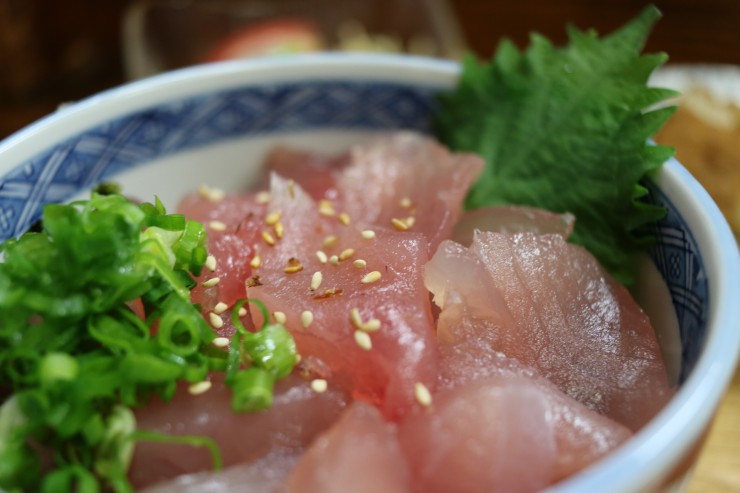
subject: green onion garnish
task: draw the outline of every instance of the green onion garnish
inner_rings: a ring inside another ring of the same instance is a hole
[[[234,311],[236,334],[228,350],[211,345],[216,335],[189,296],[207,258],[204,225],[176,214],[168,214],[160,201],[136,205],[121,195],[93,193],[89,200],[45,206],[40,231],[29,232],[0,246],[0,393],[0,490],[15,492],[35,491],[124,492],[133,490],[126,476],[135,441],[151,440],[175,442],[210,448],[217,469],[221,463],[217,445],[206,437],[171,437],[137,430],[132,408],[146,403],[153,394],[166,401],[172,398],[179,382],[203,382],[212,372],[225,372],[227,384],[233,389],[233,409],[239,413],[269,407],[275,381],[291,372],[296,360],[295,342],[284,327],[272,324],[253,334],[238,319],[238,310],[250,300],[267,313],[263,305],[252,299],[238,303]],[[54,470],[42,475],[38,447],[54,458]]]

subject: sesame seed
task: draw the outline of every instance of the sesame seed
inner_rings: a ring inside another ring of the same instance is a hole
[[[380,329],[382,323],[377,319],[371,319],[365,323],[362,319],[358,308],[352,308],[350,311],[350,319],[353,325],[359,330],[365,332],[374,332]]]
[[[318,206],[319,215],[320,214],[324,216],[331,217],[335,215],[336,213],[333,203],[329,200],[324,199],[319,201]]]
[[[310,385],[311,385],[312,390],[317,393],[322,393],[326,391],[328,387],[327,381],[324,379],[315,379],[313,380],[312,380]]]
[[[354,338],[357,345],[361,348],[367,351],[372,350],[372,342],[369,334],[360,330],[356,330],[354,333]]]
[[[278,221],[278,222],[274,224],[273,228],[275,233],[278,239],[282,239],[284,235],[285,228],[282,222]]]
[[[239,317],[243,317],[247,315],[247,309],[243,307],[240,307],[237,313]]]
[[[216,337],[212,342],[213,345],[220,348],[223,348],[228,346],[230,342],[228,338],[224,337]]]
[[[314,320],[314,316],[312,312],[308,310],[306,310],[301,313],[301,322],[304,328],[308,328]]]
[[[411,199],[408,197],[403,197],[400,201],[400,206],[404,208],[410,208],[412,204]]]
[[[425,407],[431,406],[432,402],[432,397],[430,392],[426,386],[422,382],[417,382],[414,387],[414,391],[415,397],[418,403]]]
[[[210,201],[215,202],[222,200],[225,196],[225,192],[221,189],[209,187],[209,186],[204,184],[199,186],[198,190],[201,196],[205,198]]]
[[[204,184],[202,184],[198,186],[198,191],[201,196],[205,198],[208,198],[210,190],[210,187]]]
[[[376,282],[381,279],[381,273],[378,271],[372,271],[364,276],[361,280],[361,283],[366,284],[368,284]]]
[[[207,280],[202,283],[202,286],[208,288],[212,287],[216,285],[220,282],[220,278],[219,277],[215,277]]]
[[[296,354],[295,359],[295,363],[296,365],[300,363],[302,360],[302,356],[300,354]]]
[[[223,327],[224,323],[221,317],[215,313],[211,312],[210,314],[209,312],[209,321],[212,326],[217,329],[219,329]]]
[[[216,220],[211,220],[208,224],[211,229],[215,231],[222,232],[226,230],[227,228],[226,224],[220,221]]]
[[[264,230],[261,234],[262,239],[266,244],[270,246],[274,246],[275,244],[275,240],[273,236],[268,232]]]
[[[323,251],[320,250],[316,252],[316,256],[320,263],[324,264],[328,261],[328,257],[327,256]]]
[[[262,260],[260,256],[256,254],[255,255],[251,260],[249,265],[254,269],[258,268],[262,265]]]
[[[350,224],[351,220],[350,221],[350,216],[345,212],[343,212],[339,214],[338,219],[340,223],[346,226]]]
[[[371,319],[366,322],[362,324],[361,329],[362,330],[366,332],[374,332],[380,329],[381,328],[381,324],[380,320],[376,319]]]
[[[369,229],[365,230],[364,229],[361,233],[361,236],[365,239],[372,239],[376,237],[376,235],[374,231]]]
[[[265,217],[265,221],[266,225],[271,226],[275,225],[280,219],[282,216],[282,211],[278,210],[270,213]]]
[[[406,231],[410,228],[409,227],[406,222],[400,219],[396,218],[392,218],[391,220],[391,224],[396,230],[401,231]]]
[[[215,257],[212,255],[208,255],[205,262],[205,266],[212,272],[215,271],[217,264]]]
[[[408,216],[404,221],[408,228],[410,228],[414,225],[415,221],[415,217],[413,216]]]
[[[337,296],[342,295],[343,290],[339,288],[332,288],[330,289],[326,289],[321,293],[313,295],[313,299],[319,300],[331,298]]]
[[[363,322],[358,308],[352,308],[350,311],[350,319],[352,323],[357,329],[361,329],[363,325]]]
[[[290,274],[299,272],[303,270],[303,267],[300,261],[296,257],[292,257],[288,259],[288,266],[284,268],[284,272]]]
[[[265,204],[269,202],[271,198],[270,192],[268,191],[259,191],[255,196],[255,202],[259,204]]]
[[[273,317],[276,322],[283,325],[286,323],[287,319],[285,313],[280,311],[277,311],[273,313]]]
[[[215,306],[213,311],[217,314],[221,314],[222,313],[228,309],[228,305],[226,303],[222,302],[218,302]]]
[[[336,245],[338,241],[338,237],[335,235],[330,235],[326,237],[325,237],[323,241],[323,245],[324,247],[328,247],[335,246]]]
[[[367,262],[365,260],[361,259],[358,259],[353,262],[353,266],[361,269],[366,267],[367,266]]]
[[[212,385],[211,381],[202,381],[191,384],[188,388],[188,392],[192,395],[199,395],[204,393],[211,389]]]
[[[225,347],[229,345],[229,338],[227,337],[217,337],[210,343],[217,347]]]
[[[355,252],[356,251],[352,248],[347,248],[342,251],[339,255],[339,257],[338,257],[340,261],[346,260],[353,256]]]
[[[311,291],[314,291],[318,289],[321,284],[323,277],[322,272],[320,271],[316,271],[312,276],[310,286]]]
[[[332,255],[329,259],[329,263],[333,265],[339,265],[339,263],[340,261],[338,256],[336,255]]]

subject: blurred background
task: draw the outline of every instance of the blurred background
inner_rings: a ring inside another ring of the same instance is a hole
[[[507,37],[523,48],[531,32],[541,33],[559,45],[566,41],[566,23],[606,34],[626,23],[649,2],[642,0],[325,0],[0,0],[0,140],[64,104],[137,78],[186,65],[234,57],[319,50],[400,51],[457,59],[466,51],[488,59],[502,37]],[[696,86],[687,91],[678,112],[655,140],[676,147],[679,160],[707,187],[738,234],[740,227],[740,0],[653,0],[664,15],[650,37],[645,51],[669,53],[671,64],[711,64],[708,79],[715,77],[713,69],[721,69],[723,82],[724,99]],[[688,489],[689,493],[740,492],[740,378],[736,377],[719,414]]]
[[[341,11],[353,13],[360,21],[359,27],[386,36],[386,48],[393,48],[394,37],[399,32],[408,37],[408,29],[432,30],[417,38],[417,51],[425,52],[424,43],[433,35],[464,49],[468,49],[482,57],[490,56],[499,39],[505,35],[524,47],[530,32],[536,31],[559,43],[565,41],[565,23],[606,33],[623,24],[648,3],[644,0],[518,0],[514,2],[491,0],[304,0],[168,0],[164,1],[106,0],[0,0],[0,139],[53,110],[61,103],[79,99],[98,91],[120,84],[133,74],[124,61],[152,44],[166,52],[167,68],[189,61],[204,61],[213,35],[234,33],[236,21],[216,17],[225,10],[244,17],[255,16],[294,17],[294,13],[307,13],[319,20],[338,16]],[[647,50],[669,52],[672,62],[740,63],[740,0],[654,0],[664,15],[651,36]],[[141,40],[126,38],[123,27],[126,15],[130,19],[139,15]],[[138,68],[151,69],[152,64],[138,57]],[[347,31],[359,26],[336,26]],[[188,18],[187,10],[197,12]]]

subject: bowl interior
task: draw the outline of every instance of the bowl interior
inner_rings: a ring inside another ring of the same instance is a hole
[[[20,234],[38,219],[44,204],[84,196],[98,181],[117,180],[128,194],[149,200],[156,194],[172,209],[180,195],[204,183],[234,192],[250,184],[266,151],[281,141],[324,152],[335,152],[376,133],[402,128],[431,133],[430,116],[437,93],[453,86],[458,66],[448,62],[390,56],[306,56],[291,64],[282,60],[231,62],[210,67],[194,67],[116,89],[73,105],[0,143],[0,241]],[[665,348],[672,345],[680,356],[678,379],[685,389],[655,421],[627,446],[597,466],[592,477],[585,475],[580,488],[576,477],[567,491],[588,491],[588,481],[614,481],[616,471],[662,457],[655,473],[665,470],[679,458],[669,442],[678,432],[674,428],[676,414],[700,413],[684,423],[693,427],[683,443],[673,441],[673,448],[683,448],[704,429],[731,375],[737,357],[738,335],[730,335],[726,323],[737,323],[737,310],[727,304],[727,289],[739,289],[740,269],[732,236],[712,202],[697,183],[673,160],[648,184],[650,201],[665,206],[669,214],[655,226],[657,244],[648,253],[670,295],[647,312],[666,312],[669,299],[673,311],[668,318],[677,322],[673,342],[660,341]],[[705,396],[709,410],[691,411],[692,393],[714,375],[713,390]],[[618,483],[644,483],[639,472],[627,481],[619,480],[612,491],[626,491]],[[641,300],[649,304],[657,297],[650,287]],[[710,367],[712,358],[719,358],[724,367]]]

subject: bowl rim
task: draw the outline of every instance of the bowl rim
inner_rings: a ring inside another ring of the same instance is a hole
[[[234,60],[196,65],[121,84],[74,102],[62,103],[55,112],[45,116],[8,136],[0,142],[0,177],[17,163],[42,151],[34,141],[41,133],[47,142],[59,142],[84,130],[151,107],[179,101],[203,94],[230,90],[252,85],[269,84],[275,81],[299,83],[305,81],[335,80],[339,77],[344,80],[392,81],[398,83],[411,83],[418,87],[443,88],[451,85],[457,76],[456,63],[448,60],[409,55],[326,52],[257,58],[248,60]]]
[[[719,210],[702,186],[674,159],[669,159],[654,178],[655,183],[669,195],[681,196],[682,200],[677,206],[693,232],[709,273],[709,308],[705,346],[691,374],[668,405],[628,442],[582,472],[548,489],[550,493],[587,492],[624,493],[657,486],[702,438],[728,386],[740,354],[740,311],[731,297],[740,290],[740,257],[734,236]],[[276,81],[289,82],[332,80],[364,80],[411,84],[420,88],[451,89],[461,73],[458,62],[408,55],[323,53],[224,62],[188,67],[126,84],[104,91],[62,108],[0,141],[0,176],[32,156],[46,151],[38,146],[38,141],[47,142],[47,147],[107,121],[151,107],[209,93]]]
[[[740,259],[737,242],[721,212],[704,188],[675,158],[670,158],[662,167],[653,181],[670,197],[681,193],[685,201],[678,206],[683,217],[689,225],[708,272],[709,310],[706,323],[707,337],[701,354],[689,376],[668,404],[643,428],[630,440],[602,460],[580,473],[546,490],[549,493],[563,493],[574,491],[633,492],[652,487],[667,486],[661,483],[697,446],[701,446],[716,411],[737,367],[740,354],[740,312],[732,297],[740,288]],[[616,477],[620,477],[620,485],[608,484]],[[658,466],[645,473],[645,464]],[[630,471],[630,474],[619,476],[620,471]]]

